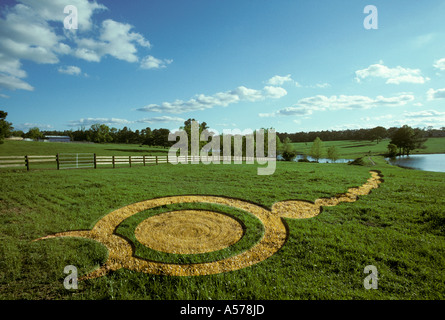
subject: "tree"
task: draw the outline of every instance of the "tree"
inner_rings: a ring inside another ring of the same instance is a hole
[[[309,155],[313,158],[318,162],[320,158],[321,158],[323,153],[322,146],[322,141],[318,136],[313,142]]]
[[[371,140],[371,142],[376,141],[377,141],[377,145],[384,137],[385,139],[387,135],[387,131],[386,128],[379,126],[374,128],[369,131],[369,140]]]
[[[27,133],[25,134],[25,138],[29,138],[35,140],[41,139],[45,137],[44,136],[43,133],[41,133],[38,127],[34,127],[30,129],[29,129]]]
[[[392,158],[396,156],[397,154],[397,146],[395,144],[390,143],[387,147],[388,151],[388,156]]]
[[[160,146],[164,147],[164,148],[169,146],[172,144],[169,140],[168,142],[168,137],[170,132],[169,130],[164,128],[159,128],[161,129],[155,129],[152,131],[152,135],[153,145]]]
[[[141,132],[142,144],[146,145],[151,146],[154,144],[153,141],[153,135],[152,131],[150,127],[148,127],[146,128],[141,130]]]
[[[338,159],[339,158],[337,148],[333,145],[334,146],[330,146],[327,151],[327,155],[328,159],[332,160],[335,163]]]
[[[93,124],[90,129],[87,135],[88,136],[88,140],[97,143],[105,143],[110,142],[112,141],[112,137],[110,132],[110,128],[107,125],[103,124]]]
[[[414,129],[406,125],[400,128],[393,134],[392,139],[390,143],[396,145],[399,150],[399,154],[404,155],[409,155],[412,150],[425,147],[423,145],[426,140],[424,136],[424,132],[418,128]]]
[[[297,155],[297,150],[296,152],[295,148],[291,143],[291,141],[289,137],[286,137],[282,144],[280,142],[279,152],[285,161],[293,161]]]
[[[9,137],[13,128],[11,123],[5,120],[8,114],[9,113],[0,110],[0,143],[1,145],[4,141],[4,138]]]

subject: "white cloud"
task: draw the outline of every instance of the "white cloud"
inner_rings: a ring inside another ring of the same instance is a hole
[[[438,69],[442,71],[445,71],[445,58],[441,58],[443,59],[440,59],[436,61],[435,62],[433,66]]]
[[[280,98],[286,95],[287,95],[287,91],[283,88],[282,87],[266,86],[263,90],[265,96],[267,97],[276,98]]]
[[[175,122],[184,122],[185,120],[185,119],[177,117],[165,116],[161,116],[159,117],[155,117],[142,119],[135,121],[138,123],[156,123]]]
[[[128,120],[124,119],[114,118],[83,118],[79,120],[70,121],[69,126],[72,127],[88,127],[94,124],[104,124],[110,126],[117,125],[119,126],[124,125],[128,125],[138,123],[150,123],[148,124],[156,123],[179,122],[183,122],[186,120],[178,117],[164,116],[160,116],[158,117],[146,118],[133,121]]]
[[[386,98],[388,97],[379,96],[372,98],[365,96],[349,95],[343,95],[327,97],[322,95],[318,95],[301,99],[293,106],[284,108],[272,113],[265,113],[259,114],[260,117],[287,116],[299,115],[298,116],[310,115],[315,111],[339,110],[344,109],[368,109],[381,106],[392,107],[402,106],[414,100],[414,95],[404,93],[397,96]]]
[[[363,79],[370,77],[373,77],[387,79],[385,83],[389,84],[412,83],[418,84],[422,84],[431,79],[421,75],[421,71],[418,69],[413,69],[405,68],[398,66],[394,68],[390,68],[380,63],[377,64],[373,64],[366,68],[355,72],[356,76],[356,81],[359,82]]]
[[[72,121],[70,121],[69,126],[74,127],[90,126],[98,123],[108,125],[125,125],[133,123],[133,122],[128,120],[115,118],[81,118],[83,119]]]
[[[0,88],[3,88],[11,90],[22,90],[33,91],[34,87],[22,80],[17,77],[16,77],[9,75],[0,73]]]
[[[202,94],[197,95],[193,98],[187,101],[179,100],[172,102],[164,102],[160,104],[151,104],[137,109],[138,111],[153,112],[161,112],[173,114],[178,114],[186,112],[209,109],[217,106],[221,106],[225,107],[231,104],[243,101],[253,102],[263,100],[267,98],[272,98],[277,99],[282,97],[287,94],[287,91],[280,87],[275,87],[267,86],[262,90],[251,89],[244,86],[240,86],[235,89],[230,91],[217,93],[211,96],[207,96]]]
[[[19,130],[26,131],[32,128],[38,127],[40,130],[46,130],[53,129],[53,126],[48,124],[32,123],[24,123],[20,124],[14,125],[14,129]]]
[[[77,45],[74,55],[80,58],[88,61],[99,62],[103,56],[108,55],[112,56],[117,59],[129,62],[131,63],[140,61],[138,60],[136,44],[140,46],[150,48],[151,44],[139,33],[132,32],[133,26],[109,19],[103,21],[101,25],[99,39],[85,38],[78,38],[74,35],[73,38]]]
[[[0,92],[0,97],[2,98],[9,99],[10,97],[8,95],[2,94]]]
[[[146,56],[141,62],[140,66],[144,69],[156,69],[165,68],[167,65],[172,63],[173,61],[174,60],[164,59],[165,60],[158,59],[150,55],[148,56]]]
[[[409,112],[405,112],[404,115],[405,117],[412,118],[430,118],[441,117],[445,117],[445,112],[441,112],[434,110],[421,110],[423,111]]]
[[[90,62],[100,62],[103,57],[108,55],[117,59],[133,63],[141,62],[138,53],[139,47],[150,49],[151,43],[141,34],[133,31],[133,26],[128,24],[106,19],[96,26],[93,20],[93,16],[96,12],[106,10],[105,6],[94,1],[84,0],[70,0],[67,4],[65,0],[19,0],[14,6],[6,7],[0,19],[0,88],[11,90],[34,90],[33,86],[24,81],[27,75],[22,68],[21,60],[26,60],[41,64],[58,64],[62,55],[70,55]],[[78,10],[78,31],[63,29],[63,22],[67,15],[63,12],[66,4],[75,5]],[[162,60],[162,66],[169,64],[172,60]]]
[[[428,100],[443,99],[445,98],[445,88],[441,89],[434,90],[432,88],[427,91],[427,96]]]
[[[81,69],[79,67],[75,66],[69,66],[65,67],[59,67],[58,70],[59,73],[71,75],[80,75],[81,73]]]
[[[278,75],[274,76],[267,81],[267,84],[275,86],[280,86],[284,84],[286,82],[291,82],[293,81],[290,74],[289,74],[285,76],[280,76]]]
[[[67,2],[66,0],[41,0],[37,1],[33,0],[17,0],[20,2],[27,5],[29,7],[39,16],[48,21],[57,21],[62,23],[67,15],[63,12],[66,5],[72,5],[76,7],[78,12],[78,27],[80,31],[90,30],[93,26],[92,19],[93,14],[97,11],[105,10],[107,9],[103,4],[99,4],[95,1],[81,0],[71,0]]]

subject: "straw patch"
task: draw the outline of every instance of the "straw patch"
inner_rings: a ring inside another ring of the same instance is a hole
[[[135,232],[136,239],[142,244],[152,249],[159,251],[178,254],[191,254],[211,252],[223,249],[239,241],[243,235],[243,226],[236,220],[227,215],[211,211],[191,210],[182,210],[163,213],[147,219],[142,222],[136,227]]]

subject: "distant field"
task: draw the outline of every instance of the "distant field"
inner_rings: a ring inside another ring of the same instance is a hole
[[[99,155],[167,155],[169,148],[143,146],[136,144],[110,144],[76,143],[50,142],[24,141],[6,141],[0,145],[0,155],[6,156],[9,155],[15,155],[19,156],[24,155],[54,155],[58,153],[95,153]]]
[[[384,155],[387,151],[387,146],[391,140],[385,139],[377,144],[376,142],[362,141],[353,141],[349,140],[343,141],[324,141],[323,145],[325,149],[325,157],[326,155],[326,151],[328,147],[333,145],[337,147],[340,158],[352,159],[366,155],[370,152],[371,155]],[[412,154],[430,153],[445,153],[445,136],[440,138],[430,138],[425,142],[426,149],[417,149],[412,152]],[[303,142],[299,143],[292,143],[300,154],[308,154],[312,146],[312,142],[306,143]]]
[[[6,141],[0,147],[0,156],[15,155],[54,155],[58,153],[95,153],[99,155],[167,155],[169,148],[143,146],[136,144],[94,144],[50,142],[12,141]],[[370,151],[372,155],[382,155],[386,153],[389,140],[387,139],[378,143],[366,141],[353,141],[349,140],[343,141],[324,141],[323,146],[326,151],[329,146],[334,145],[337,147],[340,158],[355,158],[367,155]],[[443,138],[429,138],[425,144],[426,148],[414,150],[413,154],[428,153],[445,153],[445,137]],[[293,143],[299,154],[308,154],[313,142],[302,143]]]

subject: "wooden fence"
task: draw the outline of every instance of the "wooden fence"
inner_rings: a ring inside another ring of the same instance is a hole
[[[99,156],[95,154],[59,154],[55,155],[36,155],[14,156],[0,156],[0,168],[9,168],[11,167],[26,168],[28,171],[35,168],[37,164],[43,164],[54,163],[55,166],[49,167],[57,170],[66,169],[95,168],[108,166],[113,168],[120,167],[123,165],[131,167],[137,165],[143,166],[170,163],[176,164],[179,163],[197,163],[201,162],[205,163],[216,162],[218,163],[223,162],[247,163],[253,164],[255,160],[259,162],[271,161],[271,158],[258,158],[211,156],[185,156],[181,157],[155,156],[142,155],[134,156],[113,156]]]

